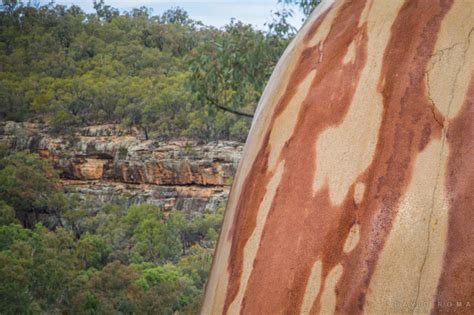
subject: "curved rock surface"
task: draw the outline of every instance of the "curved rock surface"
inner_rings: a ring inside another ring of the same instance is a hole
[[[202,310],[203,314],[415,314],[474,313],[474,0],[325,0],[315,11],[281,59],[261,100],[232,190]]]

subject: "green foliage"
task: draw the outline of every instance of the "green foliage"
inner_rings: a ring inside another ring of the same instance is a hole
[[[17,225],[1,226],[0,233],[1,250],[0,255],[1,266],[0,275],[0,293],[2,297],[0,301],[0,308],[8,313],[22,312],[27,313],[40,309],[45,310],[57,310],[63,302],[64,297],[67,293],[69,284],[74,278],[80,265],[74,254],[75,244],[74,239],[70,233],[60,228],[55,232],[50,231],[41,226],[37,226],[34,230],[29,230]]]
[[[147,311],[159,310],[165,314],[172,314],[177,311],[186,309],[199,295],[199,291],[193,283],[193,281],[178,268],[173,265],[165,265],[161,266],[144,269],[140,277],[136,280],[136,284],[146,291],[144,300],[148,302],[144,305]]]
[[[180,229],[185,223],[180,213],[172,214],[169,218],[165,220],[160,209],[152,206],[144,205],[139,206],[132,206],[129,210],[129,214],[125,217],[125,221],[129,223],[129,227],[134,245],[131,252],[137,254],[147,261],[160,262],[173,260],[178,257],[182,250],[182,244],[180,238]]]
[[[0,12],[0,80],[0,120],[39,120],[49,123],[54,133],[70,133],[75,127],[99,123],[120,123],[144,128],[145,132],[159,138],[188,137],[206,140],[215,139],[244,140],[249,127],[248,119],[222,110],[218,105],[252,114],[275,64],[294,32],[287,20],[290,13],[284,11],[277,13],[265,32],[235,21],[221,29],[205,26],[200,22],[191,19],[185,11],[178,7],[152,17],[150,9],[144,7],[121,13],[102,0],[94,2],[95,13],[86,13],[77,6],[66,6],[54,4],[39,6],[4,0],[4,11]]]
[[[204,287],[212,263],[212,259],[214,248],[205,248],[198,244],[194,244],[196,245],[191,246],[187,255],[182,257],[180,261],[178,262],[178,266],[184,273],[188,275],[197,286],[201,288]]]
[[[20,152],[0,160],[0,197],[17,210],[27,210],[36,206],[40,206],[46,204],[48,196],[54,191],[54,181],[57,177],[53,169],[49,163],[34,155],[22,152]]]
[[[110,246],[106,244],[102,237],[97,235],[86,234],[81,237],[78,243],[77,252],[78,256],[87,268],[92,268],[99,269],[103,267],[111,250]]]
[[[279,2],[281,2],[289,4],[295,4],[299,6],[302,11],[306,16],[310,15],[316,6],[320,4],[322,0],[279,0]]]
[[[30,289],[29,269],[31,268],[31,260],[27,257],[18,257],[15,252],[9,251],[2,251],[0,254],[0,306],[2,313],[9,314],[25,314],[30,312],[36,307],[32,305]]]
[[[128,314],[135,312],[133,297],[138,287],[134,284],[138,276],[133,267],[124,265],[118,262],[112,262],[105,267],[103,271],[95,272],[91,275],[86,284],[86,292],[90,293],[83,306],[87,306],[91,307],[91,296],[95,299],[97,304],[96,307],[99,311],[99,313],[106,313],[106,314],[118,312]]]
[[[146,205],[131,206],[128,213],[116,212],[110,213],[115,223],[120,222],[114,233],[103,235],[85,233],[77,240],[72,231],[60,228],[55,231],[50,231],[40,225],[31,230],[15,224],[0,226],[0,295],[0,309],[8,313],[49,312],[63,312],[67,310],[80,313],[150,313],[159,310],[166,314],[172,314],[176,312],[193,313],[198,310],[201,297],[211,264],[215,241],[215,236],[203,230],[212,231],[220,225],[221,214],[215,217],[209,213],[204,217],[188,222],[180,212],[173,212],[166,218],[158,208]],[[145,245],[145,251],[134,253],[138,264],[131,264],[113,259],[118,255],[113,251],[122,251],[124,247],[134,247]],[[117,242],[115,238],[117,234],[128,235]],[[151,235],[149,242],[142,238],[143,234]],[[183,243],[187,243],[186,254],[183,254]],[[187,229],[195,234],[185,235]]]
[[[207,117],[203,115],[193,115],[189,118],[196,132],[204,137],[233,138],[244,139],[249,126],[248,119],[237,116],[231,113],[220,111],[219,108],[225,108],[234,111],[251,114],[255,111],[259,99],[267,81],[277,61],[288,42],[287,34],[274,33],[276,23],[271,23],[270,32],[257,31],[249,25],[233,21],[225,27],[224,32],[218,31],[208,31],[208,38],[200,43],[190,56],[190,69],[192,73],[190,84],[200,106],[207,109]]]
[[[154,313],[158,310],[164,314],[192,314],[197,312],[212,260],[212,256],[223,217],[224,206],[220,207],[215,213],[209,212],[192,219],[186,217],[179,211],[164,212],[157,206],[142,204],[128,207],[106,203],[100,211],[88,211],[86,203],[68,197],[56,188],[57,177],[48,163],[26,153],[17,153],[4,156],[0,161],[1,189],[0,206],[0,311],[5,314],[54,313],[104,314],[115,313]],[[22,226],[16,218],[31,214],[42,217],[44,222],[49,222],[52,216],[57,224],[48,228],[41,224],[33,224],[42,220],[21,220]],[[32,183],[28,182],[12,165],[29,172]],[[20,202],[21,197],[28,201]],[[40,205],[43,212],[38,212]]]
[[[144,7],[121,13],[101,0],[94,2],[95,13],[87,13],[77,6],[27,4],[16,0],[3,0],[0,16],[0,120],[49,122],[54,133],[71,136],[76,127],[98,123],[117,123],[142,128],[146,137],[161,138],[186,137],[202,140],[219,139],[245,140],[251,121],[237,113],[252,115],[266,83],[280,55],[296,31],[287,23],[291,11],[278,11],[265,32],[234,20],[222,29],[205,26],[189,17],[183,9],[175,8],[153,17],[150,10]],[[195,218],[187,218],[178,211],[165,212],[157,206],[107,204],[99,211],[91,211],[86,203],[65,194],[58,185],[58,176],[49,163],[25,152],[11,154],[0,145],[0,312],[7,314],[69,313],[76,314],[139,314],[143,313],[192,314],[198,311],[223,216],[223,207]],[[120,159],[128,154],[123,149],[118,152]],[[188,155],[194,155],[193,149],[190,145],[186,150]]]
[[[14,224],[8,225],[0,226],[0,250],[7,250],[12,246],[15,241],[25,241],[31,238],[31,230],[25,229],[20,225]]]
[[[16,217],[20,219],[25,225],[30,226],[35,225],[37,216],[46,213],[58,216],[62,209],[58,202],[59,194],[57,183],[58,176],[50,164],[46,161],[41,159],[37,156],[23,152],[20,152],[0,159],[0,200],[3,200],[1,211],[8,215],[3,219],[13,222],[7,213],[9,209],[4,207],[9,206],[16,210]]]
[[[16,217],[15,211],[12,207],[7,204],[2,200],[0,200],[0,226],[5,225],[13,224],[15,223],[19,223]]]

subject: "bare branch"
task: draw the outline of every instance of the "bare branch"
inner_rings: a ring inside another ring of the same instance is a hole
[[[209,97],[207,98],[211,105],[212,105],[224,111],[226,111],[234,114],[237,115],[249,118],[253,118],[254,116],[255,115],[236,110],[223,105],[221,105],[216,102],[210,98]]]

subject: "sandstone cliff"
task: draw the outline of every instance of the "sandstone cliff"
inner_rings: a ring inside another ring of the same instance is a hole
[[[242,144],[235,142],[215,142],[200,144],[194,141],[174,141],[164,142],[144,139],[137,129],[126,129],[116,125],[108,125],[92,126],[81,129],[75,135],[56,137],[49,134],[48,127],[39,124],[27,123],[1,122],[0,127],[0,142],[15,151],[28,150],[38,154],[42,157],[51,161],[60,173],[65,191],[78,194],[83,198],[87,198],[94,206],[104,202],[149,203],[159,205],[167,209],[175,208],[185,211],[190,217],[208,208],[215,209],[219,203],[225,200],[242,151]]]

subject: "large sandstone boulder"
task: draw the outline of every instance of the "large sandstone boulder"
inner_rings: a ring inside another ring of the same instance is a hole
[[[202,314],[333,314],[385,314],[474,313],[474,0],[327,0],[319,6],[282,57],[261,100],[231,194],[202,310]]]

